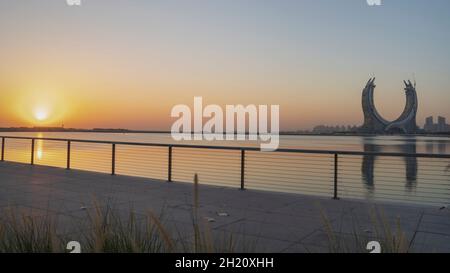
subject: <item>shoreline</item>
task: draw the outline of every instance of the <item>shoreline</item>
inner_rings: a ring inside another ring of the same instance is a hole
[[[34,128],[24,127],[14,127],[10,128],[0,128],[0,133],[9,133],[13,132],[22,133],[43,133],[47,132],[66,133],[74,133],[78,132],[87,133],[108,133],[123,134],[127,133],[144,134],[170,134],[170,131],[158,130],[132,130],[128,129],[98,128],[90,129],[68,128],[67,129],[55,127],[56,128],[38,127]],[[396,136],[413,137],[417,136],[432,137],[450,137],[450,132],[444,133],[427,133],[405,134],[375,134],[353,133],[350,132],[346,133],[343,132],[339,133],[319,133],[295,132],[285,131],[278,134],[284,136],[361,136],[366,137],[389,136]],[[246,132],[245,135],[249,135]]]

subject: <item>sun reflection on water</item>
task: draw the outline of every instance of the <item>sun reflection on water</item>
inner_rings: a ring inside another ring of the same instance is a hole
[[[38,139],[37,143],[36,152],[37,159],[42,160],[43,156],[43,141],[39,141]],[[38,138],[42,138],[43,136],[43,134],[42,133],[38,133],[37,136]]]

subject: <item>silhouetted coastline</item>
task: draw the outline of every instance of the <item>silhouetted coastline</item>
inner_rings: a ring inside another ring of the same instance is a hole
[[[49,127],[0,127],[0,132],[79,132],[102,133],[143,133],[166,134],[170,134],[170,131],[158,130],[135,130],[120,128],[95,128],[91,129],[77,128]],[[299,135],[322,136],[380,136],[380,134],[367,134],[356,132],[344,132],[324,133],[320,133],[305,131],[282,131],[278,134],[283,135]],[[405,134],[399,134],[399,136],[425,136],[446,137],[450,137],[450,131],[445,133],[427,133]],[[396,135],[394,134],[384,134],[387,135]]]

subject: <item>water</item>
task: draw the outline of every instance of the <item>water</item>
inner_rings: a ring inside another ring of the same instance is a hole
[[[450,159],[436,159],[407,157],[339,156],[338,193],[340,198],[358,198],[388,201],[440,205],[450,204]],[[328,196],[333,196],[334,166],[333,155],[269,153],[247,151],[245,163],[245,188]],[[393,152],[450,154],[450,137],[419,137],[385,136],[370,137],[348,136],[281,136],[279,147],[321,150]],[[198,172],[201,183],[239,188],[240,184],[240,151],[204,150],[176,148],[173,150],[172,175],[173,181],[190,182],[194,174]],[[116,150],[116,174],[137,176],[167,180],[168,152],[166,147],[150,147],[117,145]],[[71,168],[111,173],[111,145],[105,144],[77,143],[71,144]],[[5,136],[27,136],[133,142],[162,143],[174,143],[169,134],[151,134],[69,133],[16,133],[0,133]],[[37,141],[35,147],[35,164],[59,167],[66,167],[67,153],[67,146],[66,142],[48,141]],[[16,140],[8,139],[6,145],[5,160],[29,163],[31,154],[31,144],[29,140]],[[234,146],[259,146],[257,141],[238,141],[202,142],[187,141],[182,143],[207,145]]]

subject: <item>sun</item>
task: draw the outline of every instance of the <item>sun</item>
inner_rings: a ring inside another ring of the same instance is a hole
[[[49,116],[48,110],[44,108],[36,108],[34,111],[34,116],[36,120],[41,121],[45,121]]]
[[[62,121],[68,114],[72,102],[67,100],[67,97],[63,97],[60,90],[53,89],[50,87],[43,87],[43,88],[24,90],[19,90],[16,101],[16,104],[12,107],[23,122],[29,126],[54,126],[62,123]]]

